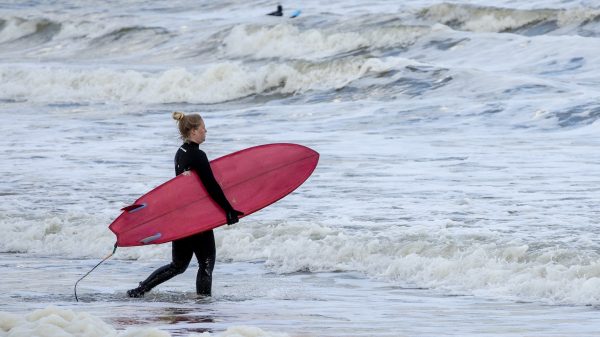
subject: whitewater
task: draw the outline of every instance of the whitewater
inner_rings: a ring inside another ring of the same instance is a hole
[[[278,4],[264,1],[130,1],[118,2],[66,1],[42,2],[0,2],[0,297],[0,336],[594,336],[598,332],[600,297],[600,153],[600,101],[600,6],[594,1],[456,1],[412,0],[400,2],[376,1],[283,2],[283,17],[267,16]],[[116,238],[107,227],[126,205],[173,176],[173,156],[180,143],[171,112],[198,112],[204,117],[208,133],[202,148],[211,159],[258,144],[285,142],[307,145],[320,153],[319,166],[305,184],[289,196],[233,225],[216,229],[217,258],[211,299],[197,298],[194,291],[195,261],[186,272],[155,289],[143,299],[127,299],[125,292],[170,259],[170,244],[122,248],[78,285],[79,302],[75,302],[73,284],[111,251]],[[289,18],[294,9],[303,11],[298,18]]]

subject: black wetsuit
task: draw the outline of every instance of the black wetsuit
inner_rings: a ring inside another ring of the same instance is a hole
[[[278,5],[277,8],[277,10],[273,12],[267,14],[267,15],[274,16],[283,16],[283,10],[281,5]]]
[[[196,281],[196,290],[198,295],[211,296],[212,274],[215,261],[215,244],[213,231],[209,230],[181,239],[176,240],[172,242],[172,262],[156,270],[144,281],[140,283],[140,287],[130,290],[129,296],[138,297],[149,291],[156,286],[185,271],[189,264],[193,255],[195,255],[199,265]],[[208,193],[217,204],[226,212],[234,211],[213,174],[206,154],[199,148],[199,144],[191,142],[186,142],[178,150],[175,157],[175,172],[177,176],[187,170],[195,170],[198,174]]]

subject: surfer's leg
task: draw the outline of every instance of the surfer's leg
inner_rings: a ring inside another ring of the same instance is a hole
[[[194,247],[194,252],[198,261],[199,267],[196,280],[196,290],[198,295],[207,296],[211,296],[212,280],[212,274],[214,267],[216,254],[214,236],[213,231],[212,230],[201,233],[198,237],[198,239]]]
[[[184,272],[187,268],[191,260],[193,253],[191,242],[185,239],[177,240],[172,242],[172,262],[166,265],[161,267],[155,271],[145,280],[140,283],[139,287],[129,290],[127,293],[129,297],[141,297],[155,287],[160,284]]]

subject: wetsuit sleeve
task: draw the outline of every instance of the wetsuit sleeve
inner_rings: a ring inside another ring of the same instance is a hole
[[[208,159],[205,153],[200,150],[194,158],[193,163],[193,167],[196,171],[211,198],[224,210],[227,211],[233,210],[233,208],[227,199],[221,187],[216,180],[213,173]]]

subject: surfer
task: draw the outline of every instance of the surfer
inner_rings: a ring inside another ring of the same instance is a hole
[[[282,5],[278,5],[276,11],[268,13],[267,15],[272,16],[283,16],[283,10]]]
[[[276,16],[280,17],[283,16],[283,9],[282,5],[278,5],[277,8],[277,10],[269,13],[266,15],[272,16]],[[290,14],[290,18],[295,18],[297,17],[301,14],[301,10],[298,9],[298,10],[293,11],[291,15]]]
[[[211,296],[212,276],[216,254],[213,230],[209,230],[184,238],[172,241],[172,262],[156,270],[145,280],[141,282],[138,287],[127,291],[128,297],[143,297],[145,293],[149,291],[158,285],[185,271],[194,254],[199,264],[196,281],[196,291],[198,295]],[[225,211],[228,225],[235,224],[243,213],[236,210],[232,207],[214,176],[207,157],[205,153],[199,149],[199,145],[204,142],[206,134],[205,123],[199,114],[186,115],[181,112],[175,112],[171,115],[177,122],[181,137],[184,142],[179,148],[175,156],[175,174],[189,174],[190,169],[196,171],[211,198]]]

